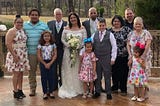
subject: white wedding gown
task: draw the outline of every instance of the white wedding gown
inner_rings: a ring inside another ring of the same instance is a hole
[[[65,28],[62,34],[62,41],[65,47],[64,48],[64,52],[62,66],[62,85],[59,89],[58,94],[59,97],[64,98],[71,98],[83,93],[83,87],[82,83],[78,78],[79,62],[79,53],[76,54],[76,61],[75,65],[71,67],[70,56],[69,58],[70,54],[69,49],[68,50],[68,45],[66,41],[66,38],[72,35],[73,36],[79,36],[79,38],[81,42],[81,47],[78,48],[81,48],[83,44],[83,39],[86,38],[86,31],[85,29],[81,29],[79,30],[73,31],[66,29]]]

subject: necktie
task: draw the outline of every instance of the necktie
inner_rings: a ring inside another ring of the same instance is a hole
[[[99,36],[100,41],[102,41],[102,35],[103,35],[102,31],[100,31]]]
[[[60,28],[60,23],[57,23],[57,32],[59,32]]]

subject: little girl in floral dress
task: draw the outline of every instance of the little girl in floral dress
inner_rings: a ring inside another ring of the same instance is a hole
[[[96,78],[96,58],[94,52],[92,52],[92,45],[91,38],[88,38],[84,39],[85,46],[85,50],[82,54],[82,51],[80,54],[80,58],[79,73],[79,79],[83,82],[83,86],[84,92],[82,98],[92,97],[92,93],[94,86],[93,82]],[[87,88],[88,86],[89,84],[89,90],[90,90],[88,94],[87,93],[88,88]]]
[[[148,85],[148,80],[146,75],[145,68],[146,67],[145,63],[143,59],[141,59],[141,55],[142,55],[145,49],[145,46],[144,45],[139,43],[140,42],[137,42],[135,47],[133,48],[134,56],[133,55],[132,59],[130,59],[128,63],[131,66],[131,70],[128,81],[129,81],[129,83],[134,85],[134,95],[131,99],[132,101],[136,101],[136,100],[140,102],[144,101],[145,99],[144,94],[145,96],[145,87],[149,86]]]

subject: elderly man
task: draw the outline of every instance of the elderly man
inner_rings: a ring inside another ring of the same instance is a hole
[[[61,42],[61,38],[64,26],[68,25],[67,24],[67,22],[63,20],[62,19],[63,15],[62,14],[62,10],[60,8],[56,8],[55,10],[54,8],[54,14],[55,20],[50,21],[47,23],[49,28],[52,32],[52,34],[54,37],[56,41],[57,51],[57,58],[55,62],[55,72],[58,72],[57,71],[58,68],[59,85],[61,86],[62,85],[61,76],[61,72],[62,60],[64,51],[63,48],[63,43]],[[58,82],[56,78],[57,78],[57,73],[56,73],[55,74],[55,78],[54,85],[55,85],[54,87],[55,91],[58,87]]]

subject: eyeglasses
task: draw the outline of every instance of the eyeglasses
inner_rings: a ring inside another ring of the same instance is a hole
[[[15,22],[18,24],[23,24],[23,22]]]

